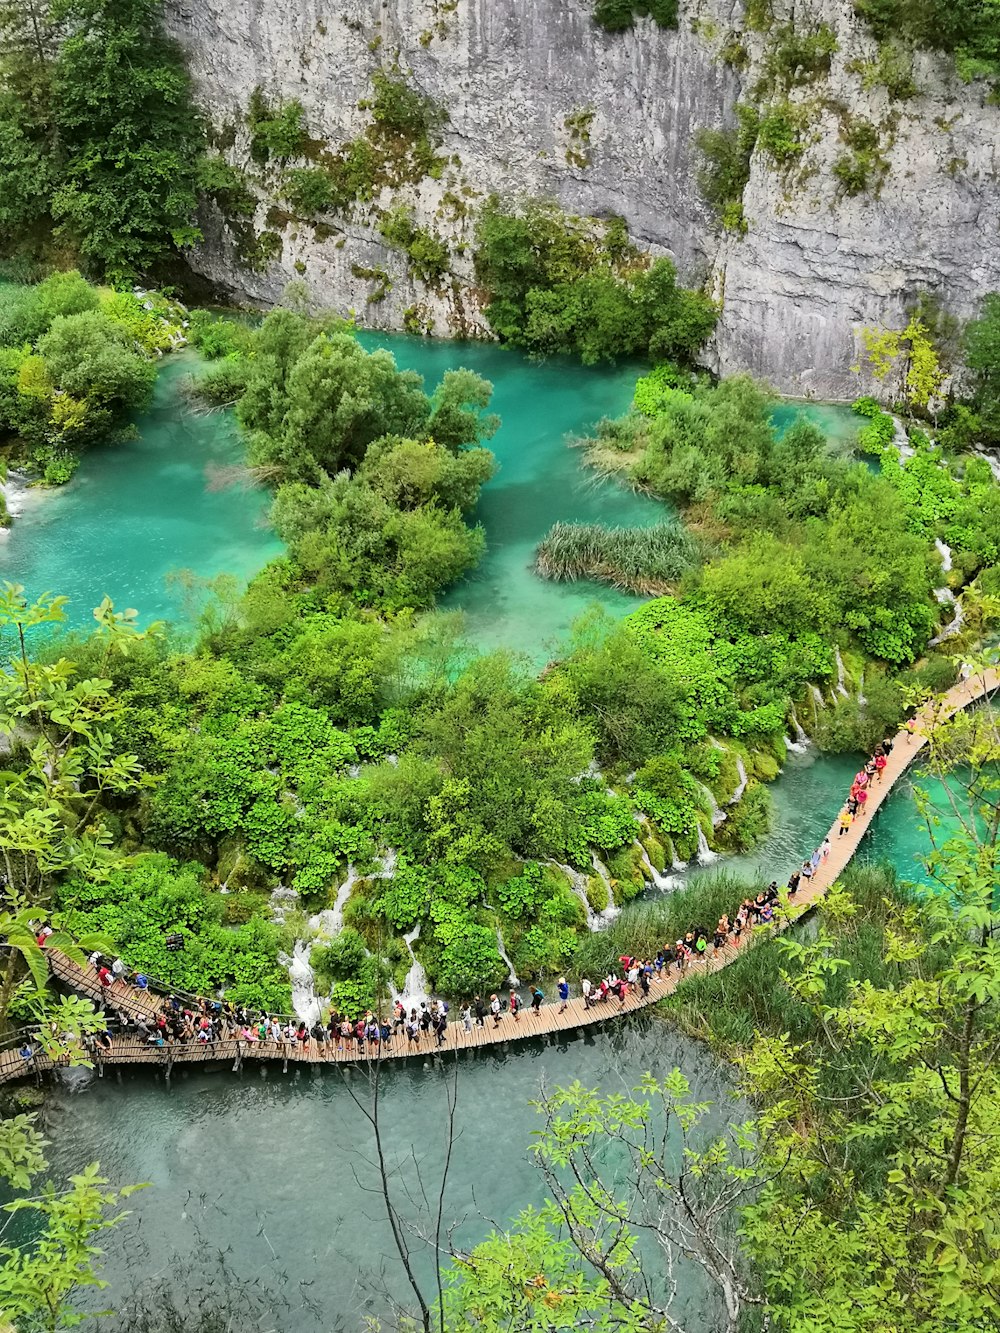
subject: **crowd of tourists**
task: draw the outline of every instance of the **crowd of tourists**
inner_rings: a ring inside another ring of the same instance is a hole
[[[131,973],[121,958],[110,960],[95,952],[89,960],[100,988],[101,1006],[107,1021],[105,1030],[87,1039],[97,1057],[111,1050],[115,1033],[157,1048],[189,1043],[210,1046],[233,1040],[252,1046],[267,1045],[278,1055],[299,1052],[312,1058],[373,1055],[384,1049],[441,1048],[449,1039],[449,1005],[444,999],[427,999],[408,1006],[396,997],[389,1019],[371,1009],[354,1019],[332,1007],[326,1017],[311,1022],[252,1011],[222,999],[200,999],[172,994],[148,1007],[127,1003],[129,992],[150,992],[150,978],[141,972]],[[775,880],[755,896],[745,898],[733,914],[723,914],[713,928],[693,924],[680,939],[663,944],[651,958],[622,955],[600,980],[581,979],[579,989],[584,1008],[616,1003],[618,1012],[632,996],[648,997],[653,987],[665,985],[703,958],[740,946],[757,927],[773,923],[782,893]],[[505,994],[476,995],[460,1005],[458,1017],[462,1032],[520,1022],[525,1011],[537,1018],[546,997],[538,985],[532,987],[526,1003],[516,984]],[[856,774],[837,820],[839,837],[867,813],[874,784],[881,783],[893,742],[887,737]],[[785,887],[791,903],[831,855],[831,840],[827,836],[790,876]],[[570,1003],[570,984],[561,976],[555,988],[561,1015]],[[30,1042],[19,1052],[26,1061],[34,1056]],[[44,927],[38,941],[44,946],[49,930]]]

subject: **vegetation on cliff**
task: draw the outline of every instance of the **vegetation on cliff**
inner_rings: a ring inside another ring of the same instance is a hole
[[[143,271],[201,237],[194,222],[197,164],[204,140],[183,58],[163,33],[160,0],[47,0],[39,5],[6,0],[0,9],[0,152],[0,222],[7,249],[20,248],[30,254],[49,253],[54,243],[81,257],[94,276],[122,279]]]
[[[655,360],[692,361],[713,330],[718,313],[707,296],[678,286],[674,265],[667,259],[650,260],[631,244],[623,219],[613,218],[602,223],[565,214],[553,204],[531,199],[517,205],[493,196],[482,207],[477,223],[475,260],[477,276],[490,295],[485,313],[497,337],[537,354],[576,353],[586,364],[644,354]]]

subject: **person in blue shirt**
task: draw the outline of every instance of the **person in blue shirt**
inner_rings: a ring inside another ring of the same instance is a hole
[[[569,986],[564,976],[560,978],[558,984],[558,992],[560,999],[560,1004],[559,1013],[563,1012],[567,1007],[569,992]]]

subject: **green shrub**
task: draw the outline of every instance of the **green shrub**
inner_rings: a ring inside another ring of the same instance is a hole
[[[627,30],[633,26],[635,17],[651,16],[659,26],[666,28],[676,28],[677,22],[679,0],[595,0],[593,15],[594,21],[608,31],[615,32]]]
[[[374,94],[369,104],[373,118],[377,124],[389,130],[413,139],[431,139],[440,132],[447,119],[446,111],[428,95],[413,87],[399,76],[378,69],[372,76]]]
[[[247,120],[251,135],[250,150],[254,160],[262,163],[273,157],[281,162],[300,154],[308,139],[304,124],[304,111],[300,102],[295,99],[271,109],[261,88],[257,86],[251,94],[248,105]]]
[[[328,173],[323,168],[297,168],[287,172],[284,181],[284,194],[295,209],[309,217],[330,210],[334,200],[334,188]]]
[[[450,252],[446,242],[434,232],[417,225],[410,210],[404,206],[398,206],[385,215],[379,223],[379,233],[388,244],[405,252],[407,256],[410,272],[428,284],[433,284],[439,281],[448,270]]]
[[[807,114],[803,107],[786,101],[769,109],[760,123],[757,142],[778,166],[786,167],[797,160],[805,149],[804,134],[807,122]]]
[[[703,129],[696,132],[695,141],[704,163],[698,175],[700,191],[729,230],[740,230],[742,217],[742,195],[749,178],[751,157],[757,141],[761,119],[755,107],[739,103],[736,108],[737,124],[722,130]],[[739,220],[735,215],[734,205],[739,205]]]
[[[829,73],[833,55],[839,49],[835,34],[828,24],[820,23],[814,30],[807,32],[799,30],[791,23],[773,33],[764,64],[765,78],[784,89],[805,84],[818,77]]]

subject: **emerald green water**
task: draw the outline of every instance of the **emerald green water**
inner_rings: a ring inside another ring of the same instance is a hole
[[[0,542],[0,578],[23,584],[31,596],[47,591],[68,596],[67,623],[78,627],[92,623],[91,610],[108,594],[119,608],[137,607],[143,621],[183,618],[183,594],[167,583],[170,573],[187,569],[203,579],[227,572],[246,579],[282,549],[266,522],[269,494],[238,474],[244,453],[231,415],[193,413],[180,392],[181,381],[199,364],[192,354],[167,359],[160,372],[151,409],[138,420],[139,441],[89,450],[70,484],[50,490],[30,489],[19,498],[24,511]]]
[[[0,545],[0,578],[24,584],[30,594],[51,591],[69,596],[68,624],[85,627],[105,593],[120,607],[135,606],[143,619],[185,620],[184,590],[169,576],[183,569],[204,580],[226,571],[246,580],[282,549],[267,523],[268,493],[241,473],[242,447],[231,414],[192,411],[182,392],[182,382],[199,364],[191,352],[164,361],[151,410],[137,419],[138,442],[89,450],[70,484],[50,491],[30,489],[18,499],[24,510]],[[463,611],[468,639],[480,648],[508,647],[541,665],[558,650],[574,620],[595,603],[620,616],[641,601],[598,583],[555,584],[538,578],[533,569],[535,547],[554,522],[568,520],[645,527],[664,517],[661,503],[591,474],[568,443],[599,420],[626,411],[640,367],[587,368],[563,358],[535,364],[517,352],[490,344],[445,342],[362,332],[362,345],[388,347],[402,367],[418,371],[432,390],[447,369],[466,365],[494,383],[493,404],[503,424],[491,444],[498,461],[498,474],[485,488],[475,517],[485,528],[488,549],[479,566],[441,601],[444,608]],[[830,432],[839,446],[856,425],[848,409],[822,404],[781,404],[774,417],[783,428],[801,410]]]

